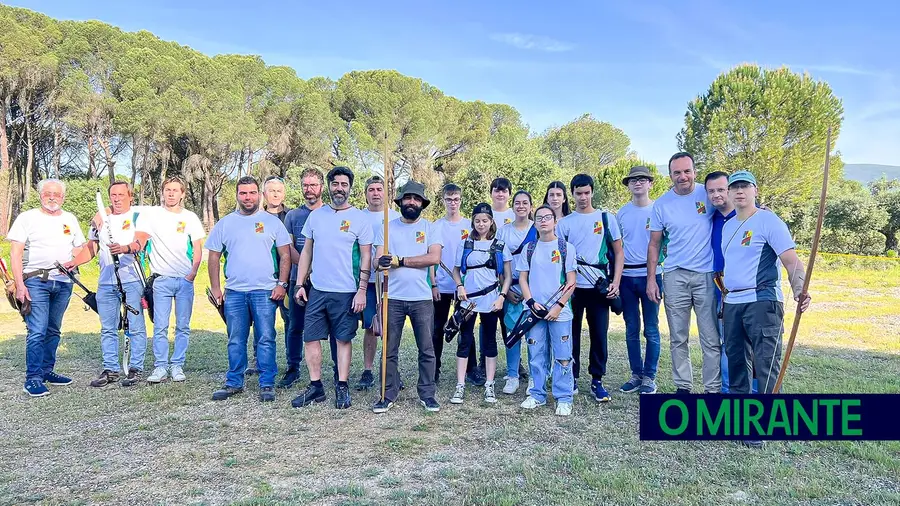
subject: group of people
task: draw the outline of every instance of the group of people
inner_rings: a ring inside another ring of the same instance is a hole
[[[132,206],[132,188],[122,181],[109,186],[109,208],[95,217],[86,240],[74,215],[63,210],[65,184],[49,178],[38,185],[42,207],[19,214],[9,233],[14,292],[27,325],[25,392],[34,397],[50,394],[46,385],[66,385],[73,381],[54,371],[63,315],[72,293],[73,270],[97,256],[100,267],[96,304],[101,323],[102,371],[90,386],[184,381],[194,289],[203,247],[208,251],[209,297],[226,322],[229,366],[223,386],[211,396],[219,402],[244,392],[247,375],[258,375],[260,401],[275,401],[277,388],[292,388],[300,379],[301,363],[307,366],[309,382],[291,404],[298,408],[328,400],[322,380],[323,342],[328,340],[333,367],[335,408],[351,407],[350,373],[354,339],[362,323],[364,368],[354,389],[372,389],[382,374],[386,390],[371,409],[378,414],[390,410],[404,386],[399,373],[399,351],[404,324],[409,319],[418,350],[418,397],[424,410],[439,411],[435,384],[440,380],[444,345],[457,339],[455,381],[450,403],[465,403],[467,383],[483,388],[483,402],[497,402],[498,329],[507,361],[503,394],[515,395],[528,380],[523,409],[536,409],[555,399],[557,415],[571,415],[583,369],[590,378],[590,396],[601,404],[612,399],[606,384],[610,312],[623,315],[631,376],[618,389],[624,393],[655,394],[660,348],[659,305],[664,303],[670,334],[673,381],[679,395],[694,390],[688,344],[692,309],[697,320],[702,358],[702,384],[705,393],[771,393],[780,368],[783,307],[781,269],[786,267],[795,299],[805,311],[810,296],[802,295],[803,267],[785,223],[774,213],[756,205],[757,181],[748,171],[710,173],[699,185],[691,155],[677,152],[667,164],[672,188],[654,202],[649,193],[657,173],[636,165],[623,180],[633,199],[615,213],[593,208],[593,177],[579,173],[569,183],[551,182],[541,204],[501,176],[490,184],[491,202],[475,204],[464,218],[461,188],[450,182],[439,191],[446,215],[431,223],[421,215],[431,205],[425,185],[411,180],[399,189],[385,226],[385,180],[375,175],[363,183],[367,209],[350,205],[355,176],[348,167],[335,167],[326,174],[308,168],[300,177],[305,204],[293,210],[284,206],[285,182],[277,176],[260,183],[248,175],[236,181],[237,209],[219,220],[207,235],[197,215],[182,207],[187,186],[179,176],[164,180],[161,206]],[[143,306],[152,307],[154,368],[145,379],[142,372],[147,341]],[[278,313],[284,321],[286,371],[277,379],[275,326]],[[387,312],[386,366],[373,372],[384,307]],[[119,328],[125,328],[131,343],[130,358],[119,365]],[[582,368],[582,321],[587,315],[588,363]],[[173,306],[175,313],[174,349],[170,355],[168,327]],[[143,279],[143,257],[149,261],[150,279]],[[527,368],[522,363],[522,348],[527,349]],[[380,300],[386,282],[387,305]]]

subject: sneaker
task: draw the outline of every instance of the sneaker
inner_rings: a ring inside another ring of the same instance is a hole
[[[226,400],[232,396],[236,395],[243,392],[243,388],[228,387],[227,385],[222,388],[214,392],[212,396],[212,400],[219,401]]]
[[[620,387],[620,391],[624,393],[628,393],[635,392],[639,390],[642,384],[642,379],[640,376],[632,374],[631,379],[626,382]]]
[[[157,384],[165,381],[168,376],[168,372],[166,368],[162,366],[154,368],[151,374],[147,379],[147,382],[153,384]],[[173,375],[173,381],[175,376],[176,368],[181,369],[179,366],[175,366],[174,365],[172,369]],[[183,371],[181,374],[183,375]]]
[[[374,376],[371,370],[364,370],[361,375],[359,380],[355,388],[358,391],[367,391],[375,385],[375,381]]]
[[[603,403],[608,402],[611,400],[610,396],[608,392],[603,386],[601,380],[592,380],[591,386],[594,396],[595,400],[599,403]]]
[[[465,388],[465,384],[457,384],[453,395],[450,400],[451,404],[462,404],[464,400]]]
[[[476,386],[484,386],[486,382],[486,376],[481,373],[480,369],[476,367],[472,372],[466,374],[466,380],[470,383]]]
[[[120,383],[122,387],[129,387],[134,385],[141,381],[142,377],[142,370],[138,369],[130,369],[126,378],[122,379]]]
[[[571,416],[573,408],[573,403],[559,402],[556,408],[555,414],[559,416]]]
[[[261,387],[259,393],[259,398],[260,402],[271,402],[275,401],[275,391],[273,387]]]
[[[24,383],[23,390],[26,393],[31,397],[40,397],[50,395],[49,389],[44,385],[43,381],[35,380],[29,380]]]
[[[512,395],[516,393],[519,387],[520,380],[517,378],[507,377],[505,385],[502,391],[505,394]]]
[[[440,405],[435,398],[431,397],[430,398],[422,399],[419,401],[426,411],[433,412],[440,412]]]
[[[520,405],[521,408],[526,409],[536,409],[537,407],[544,406],[546,402],[537,401],[534,397],[528,396]]]
[[[282,378],[278,383],[277,387],[281,389],[286,389],[290,388],[299,380],[300,376],[299,367],[292,366],[287,369]]]
[[[182,382],[186,380],[186,376],[183,370],[183,366],[179,365],[173,365],[171,368],[171,375],[172,381],[177,382]]]
[[[327,397],[323,387],[309,384],[303,393],[293,399],[291,405],[295,408],[299,408],[304,407],[313,403],[320,403],[325,401]]]
[[[119,372],[108,370],[103,370],[98,377],[90,382],[90,386],[95,388],[104,387],[111,383],[119,381]]]
[[[497,401],[494,390],[494,382],[490,382],[485,384],[484,401],[490,403],[496,403]]]
[[[653,379],[648,377],[643,378],[641,386],[639,390],[640,394],[655,394],[657,391],[657,385]]]
[[[348,386],[339,384],[335,388],[335,396],[336,394],[335,407],[338,409],[349,409],[352,405],[350,392]]]
[[[258,375],[259,373],[258,368],[257,370],[255,366],[248,366],[248,368],[244,371],[245,376],[249,376]]]
[[[380,399],[374,404],[372,409],[373,413],[378,414],[387,413],[394,404],[394,402],[386,399]]]
[[[72,379],[58,374],[52,371],[45,375],[43,381],[51,385],[58,386],[63,386],[71,384],[73,381]]]
[[[689,389],[677,388],[675,394],[678,395],[690,395],[691,393],[691,391]]]

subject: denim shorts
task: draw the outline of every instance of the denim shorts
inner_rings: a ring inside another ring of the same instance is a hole
[[[366,305],[362,313],[363,328],[367,329],[371,327],[373,319],[376,313],[378,302],[376,292],[375,283],[368,283],[366,295]]]
[[[340,342],[351,342],[355,336],[358,328],[360,314],[352,312],[352,303],[355,293],[342,293],[321,291],[313,288],[310,291],[304,319],[303,342],[310,342],[327,340],[330,335]]]

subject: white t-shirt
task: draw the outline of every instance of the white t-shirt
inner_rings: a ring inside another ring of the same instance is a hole
[[[112,242],[122,245],[134,242],[134,235],[139,221],[147,219],[146,212],[149,208],[148,206],[131,206],[128,211],[120,214],[103,215],[103,224],[101,230],[96,230],[92,224],[89,231],[88,240],[99,242],[98,260],[100,271],[98,285],[116,285],[115,268],[112,257],[109,252],[110,236],[109,230],[112,230]],[[139,271],[141,267],[134,254],[120,254],[119,259],[118,275],[123,283],[138,281],[141,279]]]
[[[279,269],[277,258],[277,247],[288,245],[292,242],[286,229],[277,216],[261,210],[252,215],[244,215],[237,211],[232,212],[218,221],[210,232],[205,247],[211,251],[221,252],[225,260],[224,271],[226,281],[225,288],[237,291],[270,290],[275,288],[278,279]]]
[[[366,214],[373,231],[373,239],[376,233],[380,230],[383,236],[383,229],[384,215],[383,211],[376,212],[370,211],[367,207],[361,211]],[[371,247],[372,253],[373,265],[370,271],[369,283],[374,283],[376,279],[376,271],[374,267],[375,253],[375,244]],[[401,217],[400,213],[390,208],[388,211],[390,221]]]
[[[623,270],[623,276],[632,277],[647,277],[647,267],[629,269],[626,265],[647,264],[647,254],[650,237],[650,224],[653,204],[652,200],[647,206],[640,207],[631,202],[624,205],[618,212],[616,216],[622,233],[624,258],[624,262],[626,266]]]
[[[433,225],[440,244],[442,245],[441,262],[448,268],[452,270],[456,260],[457,251],[468,237],[470,232],[471,223],[469,219],[462,217],[456,222],[451,222],[445,217],[436,221]],[[437,284],[440,293],[451,294],[456,292],[456,284],[452,277],[443,270],[439,265],[436,269]]]
[[[795,248],[795,244],[785,223],[774,212],[759,210],[742,222],[735,216],[724,224],[721,244],[725,258],[724,281],[725,287],[731,292],[726,295],[725,302],[731,304],[747,303],[758,301],[776,301],[783,302],[784,298],[781,287],[782,266],[779,256],[786,251]]]
[[[507,244],[511,252],[518,250],[527,236],[529,231],[533,227],[533,222],[529,221],[529,226],[521,230],[517,229],[514,222],[501,227],[498,232],[498,238]],[[513,254],[511,266],[512,272],[512,279],[517,280],[519,276],[519,272],[517,268],[518,260],[526,252],[523,247],[518,255]]]
[[[404,223],[400,218],[389,221],[389,250],[392,255],[403,257],[411,257],[425,255],[431,246],[439,244],[439,239],[435,231],[435,227],[427,220],[421,217],[416,223]],[[432,300],[431,286],[428,268],[419,268],[402,267],[390,270],[388,285],[388,298],[406,301],[428,301]],[[379,227],[375,234],[375,246],[384,246],[383,228]]]
[[[85,245],[85,239],[76,218],[72,213],[64,211],[58,216],[49,215],[43,212],[41,208],[36,208],[21,213],[13,223],[6,240],[25,243],[23,262],[23,274],[27,274],[38,269],[55,269],[54,262],[64,263],[72,259],[73,249]],[[57,281],[72,282],[66,275],[54,271],[49,278]]]
[[[504,211],[497,211],[492,209],[493,219],[495,223],[498,230],[505,225],[514,222],[516,218],[515,212],[512,208],[508,208]]]
[[[527,258],[527,248],[518,257],[516,269],[523,272],[528,272],[528,286],[535,301],[545,306],[549,310],[553,306],[547,304],[557,290],[564,285],[565,277],[563,266],[566,273],[576,271],[576,248],[570,243],[566,243],[566,251],[565,266],[562,265],[562,257],[557,240],[551,241],[542,241],[538,240],[533,252],[530,267]],[[569,303],[561,310],[558,320],[563,321],[571,321],[573,317]],[[558,300],[558,296],[553,298]]]
[[[605,211],[595,210],[590,213],[573,212],[560,220],[557,226],[557,235],[575,246],[579,258],[592,265],[603,265],[607,263],[606,252],[612,246],[606,243],[604,226],[602,217]],[[621,239],[621,231],[615,216],[611,213],[606,213],[608,228],[613,241]],[[576,284],[577,288],[592,288],[594,285],[579,272]],[[602,276],[597,269],[582,264],[581,269],[593,270],[593,277]]]
[[[651,231],[662,231],[668,239],[667,254],[663,272],[669,272],[679,268],[701,273],[713,272],[713,253],[711,245],[712,217],[715,209],[708,199],[704,185],[696,183],[694,191],[687,195],[678,195],[672,188],[654,202],[650,228]]]
[[[313,211],[309,216],[302,230],[303,236],[314,241],[312,254],[311,275],[312,285],[318,290],[337,293],[355,293],[358,289],[361,256],[360,248],[366,247],[370,248],[373,243],[373,232],[367,214],[355,207],[336,211],[327,205]]]
[[[146,233],[150,236],[146,248],[149,257],[151,272],[162,276],[177,277],[184,277],[190,274],[194,255],[193,242],[206,237],[206,233],[201,222],[195,213],[184,208],[178,213],[172,212],[161,206],[146,208],[137,224],[137,231]]]
[[[498,283],[494,290],[484,295],[469,300],[476,303],[476,313],[490,313],[493,304],[499,295],[499,290],[501,286],[498,281],[497,273],[494,268],[482,267],[483,268],[468,269],[463,280],[466,293],[471,294],[486,288],[494,283]],[[475,266],[484,264],[490,257],[489,250],[493,240],[474,241],[473,250],[467,258],[467,266]],[[454,265],[460,268],[464,249],[464,241],[458,247]],[[508,245],[504,244],[502,254],[503,263],[512,258]]]

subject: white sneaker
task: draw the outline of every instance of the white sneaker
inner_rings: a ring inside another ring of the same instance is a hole
[[[559,402],[556,408],[555,414],[561,416],[570,416],[572,413],[573,407],[572,403]]]
[[[450,403],[455,404],[462,404],[464,400],[465,384],[457,384],[455,391],[453,395],[450,400]]]
[[[151,375],[147,379],[148,383],[160,383],[166,380],[168,373],[167,369],[164,367],[155,367]]]
[[[494,390],[494,382],[490,382],[485,384],[485,388],[484,401],[488,403],[496,403],[497,401]]]
[[[182,382],[186,380],[186,375],[184,374],[183,367],[179,365],[175,365],[171,367],[171,377],[174,382]]]
[[[528,396],[520,405],[521,408],[526,409],[534,409],[541,406],[545,406],[546,402],[540,402],[531,396]]]
[[[516,393],[519,387],[520,382],[518,378],[508,377],[507,376],[505,385],[502,391],[505,394],[511,395]]]

